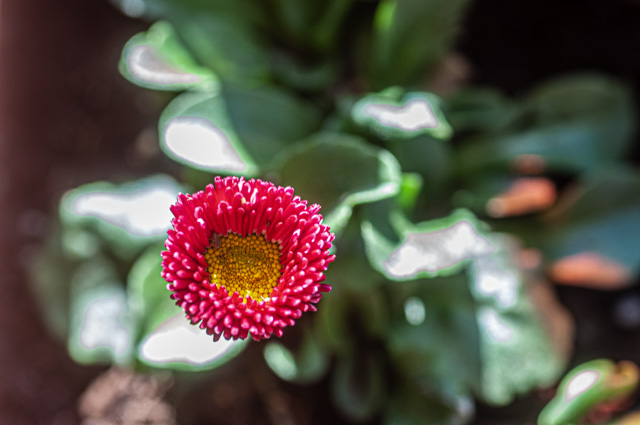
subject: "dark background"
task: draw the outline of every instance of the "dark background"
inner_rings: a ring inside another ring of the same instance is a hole
[[[32,266],[29,260],[47,232],[62,192],[83,183],[106,178],[124,180],[173,167],[168,160],[153,154],[153,137],[162,98],[127,83],[116,71],[121,48],[132,35],[147,28],[147,24],[125,17],[106,1],[66,0],[32,0],[28,1],[0,1],[0,389],[0,424],[77,424],[76,402],[79,395],[103,368],[78,366],[67,357],[65,345],[48,335],[31,296],[26,269]],[[516,97],[546,78],[576,71],[597,71],[620,78],[635,90],[636,99],[640,99],[640,2],[629,0],[553,1],[475,0],[460,33],[457,49],[471,64],[471,83],[496,87]],[[577,353],[588,358],[599,356],[640,360],[640,324],[620,319],[620,310],[630,303],[640,311],[640,295],[635,288],[607,294],[575,288],[559,288],[559,296],[577,319]],[[496,409],[479,406],[479,420],[483,423],[507,423],[528,400],[521,400],[511,407]],[[638,143],[631,155],[637,164],[640,154]]]

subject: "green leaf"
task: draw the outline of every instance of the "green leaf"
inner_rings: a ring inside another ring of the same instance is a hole
[[[468,282],[475,307],[465,311],[456,319],[450,307],[445,307],[438,317],[428,317],[430,325],[446,318],[458,324],[457,332],[466,326],[462,320],[472,311],[479,330],[478,341],[481,368],[479,393],[488,402],[495,404],[506,404],[516,396],[536,387],[550,384],[562,370],[567,360],[568,348],[561,341],[570,341],[571,325],[562,308],[549,296],[544,294],[544,285],[527,284],[516,260],[520,247],[509,237],[488,232],[485,226],[468,212],[461,209],[445,219],[433,220],[413,225],[399,216],[391,216],[402,242],[394,243],[377,230],[371,222],[363,222],[362,231],[371,265],[391,280],[420,282],[428,293],[421,300],[423,314],[438,314],[439,307],[430,303],[443,303],[443,298],[436,295],[440,278],[433,282],[418,279],[423,277],[448,276],[466,269],[469,274]],[[398,330],[398,351],[424,350],[416,343],[418,330],[406,327],[406,336]],[[419,304],[411,307],[404,306],[408,322],[423,323],[426,319],[416,320]],[[466,372],[467,384],[459,387],[456,391],[469,391],[466,385],[472,385],[474,372]],[[431,356],[424,370],[447,370],[445,366],[436,366]],[[469,353],[472,348],[464,346],[443,351]],[[447,363],[450,359],[444,358],[444,365],[449,364],[449,370],[456,370],[454,365]],[[443,380],[453,381],[449,374],[442,372]],[[406,285],[415,284],[410,282],[399,286],[397,291],[404,291]],[[441,331],[439,327],[428,331],[436,335]],[[449,284],[443,286],[452,292],[455,287]],[[544,298],[544,302],[537,302],[536,296]],[[411,364],[409,360],[403,359],[401,364]],[[409,368],[419,374],[420,368]],[[468,360],[459,363],[474,364]]]
[[[542,235],[540,244],[549,257],[554,260],[584,252],[590,252],[615,261],[623,266],[631,274],[637,277],[640,272],[640,250],[637,242],[640,237],[640,172],[634,169],[618,166],[598,170],[584,176],[582,184],[568,196],[562,198],[558,208],[548,216],[544,223],[547,227]]]
[[[480,350],[482,369],[482,396],[487,402],[500,405],[510,403],[516,395],[521,395],[534,388],[548,386],[555,381],[566,366],[569,356],[573,330],[572,321],[563,307],[555,300],[546,283],[528,278],[518,267],[519,244],[510,236],[494,234],[491,239],[494,250],[478,256],[471,264],[471,292],[478,303],[477,318],[480,335]]]
[[[537,155],[543,160],[547,170],[575,173],[612,162],[622,156],[632,142],[636,127],[634,108],[628,88],[617,82],[599,76],[572,76],[551,81],[540,87],[525,100],[523,121],[527,124],[499,136],[493,135],[482,136],[468,141],[461,149],[459,155],[459,170],[473,178],[475,173],[489,169],[507,170],[514,159],[521,155]]]
[[[226,174],[236,174],[253,175],[257,173],[257,167],[254,161],[241,143],[240,139],[230,121],[226,105],[222,96],[217,93],[192,93],[188,92],[178,96],[167,106],[160,117],[159,126],[160,142],[162,150],[171,158],[183,164],[205,171]]]
[[[281,184],[293,186],[296,190],[296,194],[312,203],[317,203],[322,206],[326,222],[334,232],[339,232],[348,222],[355,205],[373,202],[394,196],[399,192],[401,177],[398,163],[389,152],[373,147],[358,137],[337,133],[321,133],[310,137],[284,153],[277,169],[281,178]]]
[[[439,388],[439,393],[450,393],[470,395],[474,391],[479,392],[481,371],[479,331],[476,320],[476,302],[471,293],[466,274],[460,273],[455,275],[430,279],[422,279],[394,286],[391,292],[392,327],[393,331],[388,337],[388,349],[396,369],[401,371],[401,375],[429,386]]]
[[[131,268],[127,280],[127,292],[130,311],[138,332],[138,341],[145,338],[157,328],[163,322],[180,312],[180,309],[170,297],[170,292],[166,289],[167,283],[161,276],[162,267],[160,253],[163,248],[162,244],[152,246],[141,255]]]
[[[92,257],[100,249],[106,247],[116,256],[123,259],[132,259],[145,247],[154,242],[164,239],[172,218],[170,207],[175,201],[177,195],[182,189],[172,178],[164,175],[157,175],[136,181],[117,185],[107,182],[97,182],[81,186],[65,194],[61,201],[59,213],[63,225],[62,232],[63,248],[70,257],[79,259]]]
[[[135,84],[152,89],[181,91],[187,89],[211,91],[216,91],[219,86],[218,80],[214,73],[208,69],[199,66],[179,40],[172,26],[168,22],[160,21],[151,26],[148,31],[135,36],[125,45],[119,65],[119,69],[123,76]]]
[[[167,155],[179,162],[204,171],[231,174],[255,175],[260,167],[267,167],[277,154],[293,142],[314,132],[320,124],[320,115],[314,107],[286,92],[275,88],[265,86],[253,89],[225,86],[222,93],[184,93],[169,104],[160,118],[161,147]]]
[[[471,259],[480,254],[492,250],[492,244],[477,229],[482,226],[472,214],[464,210],[458,210],[448,217],[424,222],[414,225],[396,216],[395,220],[397,229],[402,239],[400,243],[394,243],[384,236],[368,221],[362,223],[362,232],[368,258],[373,268],[385,275],[388,279],[398,281],[411,280],[423,277],[431,277],[451,274],[460,271]]]
[[[481,131],[494,132],[505,129],[509,125],[513,124],[515,119],[519,116],[521,107],[517,106],[515,102],[507,98],[497,91],[491,89],[477,88],[468,88],[455,93],[446,101],[445,110],[452,127],[456,132],[473,131]]]
[[[375,18],[375,30],[372,49],[372,67],[373,85],[378,88],[387,87],[391,85],[413,85],[430,72],[449,49],[454,41],[468,0],[384,0],[379,3]]]
[[[352,219],[334,242],[334,250],[340,260],[333,263],[326,273],[328,282],[329,280],[335,288],[344,288],[352,292],[361,293],[367,293],[379,286],[385,281],[383,277],[369,266],[362,237],[358,220]],[[369,204],[372,210],[376,211],[380,208],[379,204],[386,201]]]
[[[176,370],[190,372],[195,372],[213,369],[223,365],[243,351],[247,344],[248,340],[239,340],[235,341],[222,339],[216,342],[202,329],[190,323],[183,313],[179,313],[166,320],[144,338],[137,347],[136,356],[142,363],[155,368]]]
[[[478,173],[489,169],[500,170],[507,170],[516,158],[523,155],[537,155],[544,161],[545,167],[548,171],[577,172],[598,166],[614,159],[617,153],[606,148],[609,141],[608,128],[600,127],[597,122],[587,121],[575,121],[577,122],[551,124],[537,127],[517,133],[500,137],[490,136],[482,137],[468,142],[459,152],[459,170],[466,174]]]
[[[638,387],[640,373],[637,365],[628,361],[622,361],[617,364],[607,359],[597,359],[582,364],[569,371],[559,385],[556,395],[542,411],[538,418],[538,425],[562,425],[574,423],[581,423],[590,411],[608,403],[619,403],[632,395]]]
[[[251,24],[244,19],[231,13],[217,12],[208,13],[204,11],[199,13],[181,13],[173,15],[169,18],[176,28],[178,33],[198,61],[212,70],[225,82],[233,82],[247,86],[264,82],[269,78],[268,59],[267,52],[260,35]]]
[[[116,0],[122,3],[121,7],[125,13],[135,16],[144,16],[150,19],[163,19],[171,23],[181,41],[198,63],[209,69],[224,81],[236,81],[244,84],[264,81],[268,74],[268,60],[260,35],[256,30],[256,26],[263,26],[269,21],[258,4],[254,2],[238,0],[232,2],[221,0],[138,0],[134,1]]]
[[[387,143],[388,148],[401,165],[403,172],[417,173],[422,179],[424,184],[416,203],[419,207],[433,207],[436,199],[442,196],[448,196],[451,190],[452,158],[452,149],[450,144],[442,142],[425,135],[406,140],[394,140]]]
[[[261,165],[266,165],[280,152],[294,142],[308,136],[319,129],[321,116],[313,104],[309,103],[282,89],[271,86],[264,86],[257,88],[247,89],[226,85],[222,92],[231,125],[235,128],[243,144],[257,163]]]
[[[401,87],[392,87],[381,92],[368,94],[354,104],[351,111],[351,117],[355,123],[383,140],[398,139],[410,139],[420,135],[428,135],[438,139],[449,139],[452,134],[452,130],[440,107],[440,99],[434,94],[423,92],[409,92],[405,93]]]
[[[71,280],[70,311],[70,323],[68,339],[68,345],[69,353],[75,361],[86,364],[101,363],[131,364],[133,349],[133,335],[124,286],[120,281],[114,264],[102,257],[95,257],[89,261],[85,261],[75,272]]]
[[[525,98],[524,105],[525,112],[533,116],[537,123],[543,124],[590,119],[597,121],[602,121],[600,125],[607,126],[611,131],[609,149],[618,155],[625,147],[612,141],[627,140],[631,135],[632,130],[635,126],[633,98],[628,88],[620,82],[603,75],[593,74],[577,74],[552,79],[536,88]]]

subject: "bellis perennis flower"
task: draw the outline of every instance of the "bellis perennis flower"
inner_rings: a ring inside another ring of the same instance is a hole
[[[293,194],[294,190],[258,180],[233,177],[216,177],[213,184],[192,195],[180,194],[176,204],[171,207],[174,216],[162,256],[162,274],[177,304],[182,307],[193,324],[198,324],[217,340],[222,336],[226,339],[246,338],[250,334],[256,341],[274,335],[281,337],[284,327],[293,325],[303,312],[316,310],[315,303],[332,288],[324,282],[324,272],[335,256],[329,254],[334,236],[322,221],[319,204],[310,205]]]

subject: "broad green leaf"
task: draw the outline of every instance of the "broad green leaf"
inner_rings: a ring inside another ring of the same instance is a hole
[[[399,281],[450,274],[460,271],[468,262],[477,256],[493,250],[492,244],[477,228],[482,227],[472,214],[464,210],[458,210],[448,217],[413,225],[403,220],[395,219],[401,238],[401,243],[394,243],[384,236],[369,222],[362,223],[362,232],[368,258],[373,268],[379,271],[389,279]]]
[[[131,364],[133,349],[133,335],[124,286],[117,275],[115,264],[102,257],[96,257],[84,262],[76,269],[71,282],[70,307],[70,323],[68,339],[68,346],[69,352],[73,359],[83,364],[102,363]]]
[[[611,158],[610,152],[605,149],[608,139],[606,130],[598,127],[597,123],[586,121],[578,121],[571,123],[551,124],[504,136],[486,136],[468,142],[459,152],[459,170],[466,174],[471,174],[491,170],[508,170],[518,157],[526,155],[536,155],[542,159],[547,170],[553,171],[576,172],[597,166]]]
[[[224,82],[233,82],[247,86],[264,82],[269,78],[268,59],[267,52],[260,35],[252,25],[241,17],[230,13],[206,12],[194,13],[176,14],[168,18],[175,26],[179,35],[199,63],[211,69]]]
[[[418,280],[400,285],[395,284],[390,296],[391,308],[393,312],[391,328],[393,329],[388,338],[388,349],[396,369],[413,380],[423,382],[427,385],[442,388],[443,392],[471,395],[472,391],[479,392],[481,369],[479,330],[476,321],[476,303],[470,291],[467,275],[461,273],[451,276]]]
[[[452,149],[450,144],[444,143],[429,136],[425,135],[406,140],[395,140],[387,142],[387,147],[400,163],[403,172],[409,172],[418,174],[424,182],[420,196],[416,201],[417,207],[430,208],[434,207],[435,200],[443,196],[449,196],[451,189],[451,177],[453,170]]]
[[[438,62],[449,49],[454,41],[468,0],[384,0],[379,3],[374,22],[375,28],[372,49],[372,77],[374,87],[381,88],[393,85],[414,85],[432,70]]]
[[[255,175],[260,167],[267,167],[276,155],[288,145],[314,132],[320,124],[320,115],[314,107],[286,92],[272,87],[246,89],[226,85],[222,93],[184,93],[171,102],[160,117],[161,148],[172,158],[186,165],[205,171],[229,174]]]
[[[163,322],[182,311],[170,297],[170,291],[166,290],[167,283],[161,276],[161,253],[163,246],[159,244],[150,247],[139,257],[131,268],[127,280],[127,295],[132,318],[138,333],[138,340],[143,339],[156,329]]]
[[[640,271],[640,248],[638,244],[640,237],[640,174],[637,170],[619,166],[597,170],[583,177],[583,183],[569,195],[563,198],[557,209],[548,216],[544,222],[547,227],[538,242],[551,259],[555,260],[572,255],[587,252],[593,253],[616,262],[623,266],[632,275],[637,276]]]
[[[351,111],[351,117],[355,123],[383,140],[402,139],[410,139],[420,135],[428,135],[438,139],[447,139],[451,137],[452,130],[440,107],[440,100],[436,95],[425,92],[405,92],[401,87],[392,87],[381,92],[368,94],[354,104]]]
[[[625,147],[624,141],[628,142],[635,127],[635,116],[632,96],[628,88],[620,82],[606,76],[594,74],[576,74],[553,79],[537,87],[525,98],[523,106],[526,113],[531,114],[538,124],[554,123],[590,119],[598,122],[609,130],[610,141],[607,147],[611,151],[610,155],[615,156],[623,152]]]
[[[373,147],[358,137],[337,133],[321,133],[310,137],[284,153],[277,168],[281,179],[280,183],[294,187],[298,195],[312,203],[319,203],[322,207],[326,222],[334,232],[339,232],[348,222],[355,205],[373,202],[396,195],[399,190],[401,178],[399,166],[396,160],[389,152]]]
[[[224,86],[222,94],[228,113],[229,121],[236,130],[243,144],[257,163],[262,165],[267,164],[280,152],[293,142],[308,136],[318,130],[320,125],[320,113],[313,104],[306,102],[291,93],[273,86],[266,86],[250,89],[244,89],[228,85]]]
[[[90,258],[104,246],[119,258],[130,259],[151,243],[164,239],[172,218],[169,207],[175,202],[177,194],[183,189],[169,176],[157,175],[136,181],[117,185],[107,182],[97,182],[81,186],[65,194],[60,204],[60,217],[63,225],[62,230],[63,245],[66,253],[74,258]]]
[[[248,340],[229,340],[221,339],[216,342],[202,329],[190,323],[183,313],[179,313],[164,321],[141,341],[137,348],[136,355],[139,361],[149,366],[156,368],[195,372],[213,369],[224,364],[239,354],[248,344]]]
[[[538,425],[563,425],[577,423],[581,423],[590,411],[608,403],[619,403],[630,397],[637,389],[640,376],[640,372],[637,365],[629,361],[622,361],[617,364],[607,359],[597,359],[579,365],[566,374],[560,383],[556,395],[543,410],[538,417]]]
[[[460,210],[446,218],[412,225],[400,217],[392,218],[402,242],[394,243],[384,236],[369,222],[363,222],[362,231],[371,265],[391,280],[412,282],[424,277],[445,276],[467,269],[469,276],[468,283],[475,306],[473,310],[479,333],[480,378],[479,394],[487,401],[494,404],[507,404],[517,395],[539,386],[549,385],[563,369],[567,359],[568,348],[558,341],[570,341],[571,325],[564,312],[550,296],[544,296],[544,302],[535,302],[545,290],[540,285],[528,284],[516,261],[520,247],[509,237],[488,232],[485,226],[466,211]],[[431,286],[429,293],[422,301],[424,314],[434,314],[439,308],[425,304],[438,291]],[[408,307],[408,321],[419,322],[419,304]],[[418,336],[404,338],[411,345]],[[460,351],[469,352],[470,347],[458,347]],[[399,286],[399,292],[406,285],[415,283],[409,282]],[[453,313],[445,308],[445,316]],[[431,285],[435,285],[442,280],[436,279]],[[424,286],[430,281],[419,280]],[[438,318],[430,318],[432,323]],[[445,352],[456,350],[451,348]]]
[[[370,267],[368,262],[358,220],[354,217],[348,224],[337,239],[333,243],[333,251],[340,260],[333,263],[326,272],[327,278],[334,288],[344,288],[350,291],[362,293],[368,292],[384,283],[384,278],[378,273]],[[371,210],[375,211],[385,207],[379,205],[386,201],[382,201],[366,205],[371,207]]]
[[[162,113],[159,123],[160,144],[163,151],[171,158],[183,164],[205,171],[226,174],[235,174],[254,175],[257,171],[256,164],[242,144],[240,138],[230,122],[227,108],[222,95],[215,93],[189,93],[184,93],[173,100]]]
[[[152,89],[181,91],[187,89],[215,91],[220,87],[217,78],[211,70],[199,66],[179,40],[172,26],[168,22],[160,21],[151,26],[148,31],[135,36],[125,45],[119,65],[120,72],[129,80],[138,85]]]
[[[494,132],[505,129],[509,125],[513,124],[514,120],[518,117],[521,109],[515,102],[507,98],[497,91],[491,89],[473,88],[469,88],[460,91],[454,94],[446,101],[445,110],[452,127],[456,132],[473,131],[481,131]]]
[[[480,255],[471,263],[470,274],[471,292],[479,305],[477,309],[477,320],[480,331],[480,352],[482,368],[482,398],[492,404],[502,405],[511,402],[515,396],[523,394],[536,387],[546,387],[553,383],[564,369],[568,360],[573,331],[572,322],[565,310],[550,293],[546,282],[538,282],[526,277],[518,265],[519,246],[512,237],[495,234],[490,237],[496,250]]]
[[[481,136],[466,142],[459,151],[459,171],[472,177],[474,173],[491,169],[507,170],[514,160],[523,155],[535,155],[542,159],[547,170],[575,173],[615,161],[626,151],[632,141],[635,130],[635,113],[628,89],[619,83],[601,77],[589,76],[574,76],[550,81],[533,92],[523,105],[524,113],[523,121],[529,124],[511,130],[500,135]]]

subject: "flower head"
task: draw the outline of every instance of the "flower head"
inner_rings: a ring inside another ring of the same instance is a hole
[[[217,340],[222,336],[227,339],[246,338],[249,334],[255,339],[268,338],[273,334],[280,337],[285,327],[294,325],[303,312],[317,310],[314,305],[331,286],[324,283],[326,266],[336,258],[328,253],[334,236],[322,221],[319,204],[310,205],[293,194],[294,190],[258,180],[233,177],[216,177],[213,184],[192,195],[180,194],[176,204],[170,208],[174,216],[162,256],[162,275],[177,304],[182,307],[193,324],[198,324]]]

